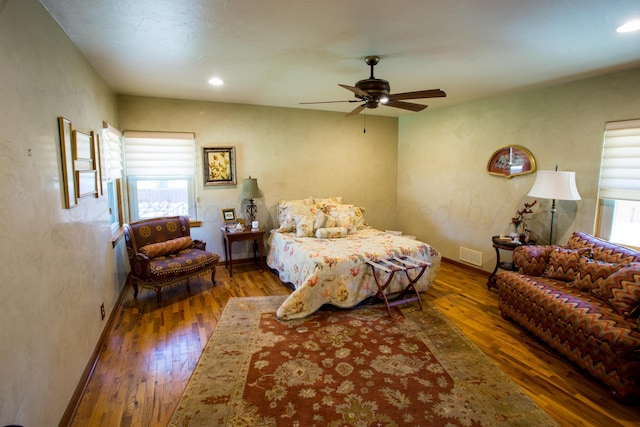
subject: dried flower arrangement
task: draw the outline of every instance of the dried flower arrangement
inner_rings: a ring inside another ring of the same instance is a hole
[[[537,202],[535,199],[532,203],[525,202],[523,208],[516,211],[516,216],[512,218],[512,223],[514,226],[516,234],[518,233],[518,229],[522,224],[522,230],[520,234],[524,234],[526,230],[526,225],[527,215],[533,213],[532,208]]]

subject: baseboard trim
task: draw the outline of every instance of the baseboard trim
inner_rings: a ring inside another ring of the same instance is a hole
[[[442,257],[442,261],[455,266],[472,272],[481,275],[485,277],[489,277],[490,273],[486,271],[476,267],[451,259],[444,257]]]
[[[103,348],[106,342],[108,336],[112,328],[122,303],[125,291],[129,287],[130,281],[130,275],[128,275],[125,283],[121,290],[117,300],[109,316],[98,341],[91,356],[68,405],[58,425],[60,427],[66,427],[70,425],[75,415],[83,395],[93,374]]]

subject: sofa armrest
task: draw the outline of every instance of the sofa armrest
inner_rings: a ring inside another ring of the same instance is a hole
[[[144,280],[151,278],[151,271],[150,267],[151,259],[144,254],[137,252],[131,261],[131,266],[135,275],[140,278]]]
[[[197,239],[195,240],[193,240],[193,244],[192,247],[196,249],[205,250],[206,250],[206,247],[207,243],[201,240]]]
[[[554,247],[551,245],[524,245],[516,248],[513,252],[513,262],[518,269],[519,272],[529,276],[538,277],[542,276],[546,269],[550,254]]]

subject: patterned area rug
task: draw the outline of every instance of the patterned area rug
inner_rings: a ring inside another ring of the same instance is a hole
[[[231,298],[198,363],[169,424],[173,426],[290,426],[294,427],[327,426],[553,426],[558,425],[538,407],[476,347],[428,301],[423,301],[423,312],[414,304],[393,309],[390,319],[384,306],[364,306],[351,310],[323,309],[303,319],[280,321],[274,315],[285,297]]]

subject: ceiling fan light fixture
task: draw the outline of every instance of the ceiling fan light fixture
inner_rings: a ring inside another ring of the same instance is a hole
[[[389,101],[390,100],[388,96],[384,95],[380,97],[379,101],[383,104],[387,104]]]
[[[616,28],[616,32],[620,33],[624,33],[637,31],[640,30],[640,20],[634,20],[626,22],[622,25],[621,25]]]

